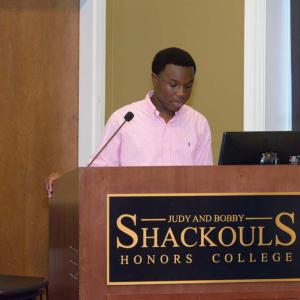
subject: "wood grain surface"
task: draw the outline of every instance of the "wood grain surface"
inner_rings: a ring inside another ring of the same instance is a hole
[[[77,166],[78,84],[79,0],[0,0],[0,134],[0,273],[48,276],[48,202],[43,186],[45,177],[53,170],[63,174]]]

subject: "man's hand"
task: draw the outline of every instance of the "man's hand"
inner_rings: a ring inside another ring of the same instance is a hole
[[[53,190],[54,181],[60,177],[61,176],[57,173],[52,173],[46,178],[45,183],[45,187],[47,194],[48,198],[52,198],[53,193],[54,189]]]

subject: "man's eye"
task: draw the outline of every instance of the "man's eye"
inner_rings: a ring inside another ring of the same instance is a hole
[[[177,86],[177,84],[173,83],[171,83],[170,86],[171,87],[173,88]]]

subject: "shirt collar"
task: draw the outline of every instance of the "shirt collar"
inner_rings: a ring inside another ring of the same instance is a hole
[[[155,116],[159,116],[159,112],[154,105],[151,100],[151,96],[153,95],[153,91],[149,91],[146,96],[145,101],[147,105],[147,107],[151,113],[155,114]]]

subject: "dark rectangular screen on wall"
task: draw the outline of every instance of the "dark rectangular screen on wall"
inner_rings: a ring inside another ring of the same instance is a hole
[[[292,130],[300,130],[300,0],[290,0],[291,10],[291,51],[292,83]]]

